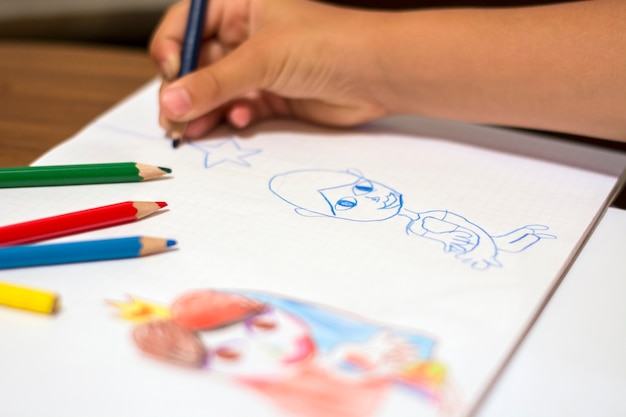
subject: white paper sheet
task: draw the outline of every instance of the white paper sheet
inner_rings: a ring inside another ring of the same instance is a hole
[[[138,222],[59,239],[65,241],[102,237],[145,235],[178,239],[179,250],[139,259],[1,271],[1,280],[57,291],[62,295],[63,311],[53,318],[5,309],[0,310],[0,391],[5,399],[0,405],[1,415],[177,416],[287,416],[294,415],[375,416],[470,415],[564,273],[610,199],[626,162],[620,155],[499,129],[413,118],[395,118],[354,130],[323,129],[286,121],[269,122],[241,133],[223,129],[208,138],[173,150],[156,123],[156,81],[38,160],[39,165],[131,161],[173,168],[171,177],[141,183],[0,190],[0,225],[125,201],[167,201],[167,210]],[[197,332],[208,351],[208,361],[200,370],[163,362],[141,352],[130,335],[139,324],[122,319],[110,301],[128,301],[130,296],[167,307],[181,296],[199,288],[263,302],[267,309],[231,326]],[[216,341],[224,332],[250,349],[236,361]],[[256,319],[266,340],[234,333],[236,326],[252,327]]]

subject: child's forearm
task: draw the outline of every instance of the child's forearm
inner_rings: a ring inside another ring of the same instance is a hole
[[[439,10],[387,14],[379,30],[382,36],[376,47],[380,49],[382,71],[388,72],[385,101],[391,113],[407,113],[474,122],[561,131],[626,141],[626,32],[626,2],[619,0],[597,0],[527,8]]]

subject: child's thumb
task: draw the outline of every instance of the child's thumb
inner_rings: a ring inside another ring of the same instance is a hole
[[[160,103],[163,114],[171,121],[186,121],[194,119],[244,95],[248,92],[264,89],[269,55],[264,53],[268,49],[257,42],[253,42],[249,40],[220,60],[211,65],[197,70],[174,82],[163,90],[160,95]]]

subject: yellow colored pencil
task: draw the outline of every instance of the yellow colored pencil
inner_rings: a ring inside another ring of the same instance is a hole
[[[56,294],[51,292],[25,287],[18,286],[0,282],[0,305],[46,314],[53,314],[57,312],[60,306],[60,297]]]

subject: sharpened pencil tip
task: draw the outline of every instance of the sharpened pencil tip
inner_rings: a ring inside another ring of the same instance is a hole
[[[172,173],[172,169],[164,167],[157,167],[161,170],[167,173]]]
[[[166,243],[167,248],[168,247],[171,247],[177,245],[177,241],[173,239],[168,239]]]
[[[166,202],[156,202],[156,204],[161,208],[162,208],[168,205],[167,204]]]
[[[184,134],[187,126],[186,122],[173,122],[173,126],[169,133],[169,135],[172,140],[172,146],[174,149],[179,147],[181,145],[184,138]]]

